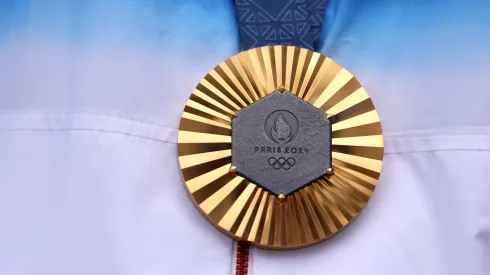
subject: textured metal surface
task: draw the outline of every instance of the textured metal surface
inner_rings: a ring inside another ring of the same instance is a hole
[[[326,174],[328,168],[331,168],[331,124],[324,112],[287,91],[276,91],[237,112],[237,117],[232,120],[232,165],[236,167],[236,172],[240,175],[257,184],[276,196],[282,194],[286,196]]]
[[[198,210],[214,225],[224,233],[236,239],[252,242],[257,247],[272,249],[293,249],[307,246],[323,241],[341,230],[354,219],[365,206],[375,188],[381,170],[384,146],[381,126],[377,112],[368,94],[353,76],[334,61],[318,53],[290,46],[274,46],[257,48],[237,54],[218,65],[203,78],[192,94],[185,107],[180,124],[178,140],[178,152],[180,165],[185,185]],[[231,164],[231,119],[237,112],[282,87],[325,112],[332,122],[332,170],[330,174],[285,198],[279,198],[236,174]]]

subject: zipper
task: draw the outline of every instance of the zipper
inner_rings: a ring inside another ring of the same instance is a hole
[[[240,242],[234,242],[234,249],[233,247],[234,254],[234,258],[233,256],[234,262],[234,266],[232,271],[232,275],[249,275],[251,274],[249,270],[251,259],[251,254],[250,243],[246,242],[238,241]]]

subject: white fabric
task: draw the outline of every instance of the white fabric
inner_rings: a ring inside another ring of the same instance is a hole
[[[8,117],[8,121],[2,120],[0,125],[9,127],[1,129],[0,140],[0,215],[1,219],[0,236],[0,274],[78,275],[95,274],[135,274],[140,275],[175,274],[199,274],[199,270],[213,270],[218,274],[229,274],[232,241],[212,228],[193,207],[180,181],[175,142],[167,142],[168,136],[175,135],[175,130],[140,123],[128,120],[90,115],[73,115],[37,115]]]
[[[215,65],[238,50],[238,37],[230,0],[190,1],[50,1],[4,0],[0,6],[0,71],[0,275],[159,275],[230,274],[232,241],[217,231],[194,209],[183,187],[177,163],[176,131],[184,104],[198,81]],[[386,136],[386,153],[380,182],[367,207],[355,221],[336,237],[311,248],[287,252],[254,251],[253,275],[349,274],[488,275],[490,271],[490,116],[488,105],[490,101],[489,3],[484,1],[376,1],[330,0],[321,52],[334,58],[356,75],[372,96],[381,118]]]
[[[384,161],[381,179],[370,201],[360,216],[353,221],[346,229],[325,243],[299,251],[281,252],[254,251],[254,266],[255,274],[277,275],[282,274],[340,274],[344,275],[365,274],[429,274],[487,274],[490,270],[490,202],[487,198],[490,193],[489,179],[490,175],[490,135],[482,136],[478,133],[450,137],[453,141],[448,142],[448,136],[425,136],[398,138],[387,137],[387,151]],[[435,143],[437,150],[427,150],[428,143]],[[474,150],[474,143],[484,144],[481,150]],[[449,144],[443,148],[439,143]]]

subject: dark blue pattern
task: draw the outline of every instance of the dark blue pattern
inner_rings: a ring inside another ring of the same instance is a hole
[[[320,37],[324,20],[325,13],[327,6],[327,0],[307,0],[308,4],[310,30],[313,40],[314,49],[319,49]]]
[[[323,22],[327,0],[235,0],[237,15],[240,27],[240,33],[242,48],[243,50],[268,45],[293,45],[313,50],[318,47],[319,39]]]

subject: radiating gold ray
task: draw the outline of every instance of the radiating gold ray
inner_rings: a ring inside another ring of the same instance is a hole
[[[332,133],[332,138],[345,138],[349,137],[370,136],[381,135],[382,133],[381,123],[380,122],[376,122],[374,123],[366,124],[354,127],[348,128],[342,130],[338,130]]]
[[[181,156],[179,158],[180,165],[182,169],[203,163],[226,157],[231,156],[231,149],[227,150],[225,150],[212,152],[196,154],[191,155]]]
[[[330,201],[328,199],[323,193],[322,188],[320,188],[323,183],[324,182],[318,181],[313,184],[310,187],[314,190],[314,194],[317,199],[318,205],[321,210],[326,214],[323,216],[328,224],[329,224],[328,228],[332,230],[333,233],[337,232],[342,229],[342,223],[337,219],[335,215],[332,211],[332,207],[335,208],[335,205]]]
[[[182,116],[182,118],[184,118],[207,124],[216,126],[228,129],[231,129],[231,125],[229,125],[208,119],[190,113],[184,112]]]
[[[225,115],[215,111],[194,101],[190,100],[189,99],[186,105],[193,108],[197,109],[209,114],[217,117],[224,120],[229,120],[229,118]]]
[[[362,114],[370,111],[375,110],[375,108],[373,104],[371,99],[369,98],[351,107],[336,114],[335,113],[334,119],[337,123],[351,118]]]
[[[192,197],[194,198],[194,202],[199,205],[203,202],[208,198],[209,198],[210,194],[214,194],[216,192],[231,181],[236,175],[231,173],[227,173],[223,175],[212,181],[198,190],[192,193]],[[218,211],[213,214],[215,216],[218,214],[222,211]]]
[[[209,72],[209,75],[213,78],[226,90],[223,91],[225,91],[229,94],[243,106],[247,106],[248,104],[243,100],[241,96],[236,93],[233,88],[232,89],[221,76],[214,70],[213,70]]]
[[[294,94],[299,96],[299,90],[298,86],[301,79],[301,77],[303,70],[304,64],[303,60],[306,60],[306,58],[308,51],[305,49],[301,49],[299,52],[299,60],[302,60],[297,63],[296,72],[294,75],[294,80],[293,87],[291,91]]]
[[[267,200],[269,201],[268,206],[266,213],[261,240],[260,242],[263,244],[268,244],[271,228],[272,222],[271,224],[272,219],[272,215],[274,204],[274,200],[273,196],[269,195],[268,197],[267,195]]]
[[[340,153],[336,152],[332,152],[332,158],[338,159],[358,166],[361,167],[374,171],[379,173],[381,171],[382,161],[374,159],[372,159],[356,156],[345,154]]]
[[[187,186],[189,190],[189,192],[193,193],[200,189],[209,184],[220,177],[228,173],[231,164],[226,164],[224,165],[204,174],[190,180],[186,181]]]
[[[332,114],[334,115],[339,113],[369,98],[369,96],[365,90],[365,89],[361,87],[343,100],[326,111],[327,114]]]
[[[244,180],[239,183],[237,187],[233,189],[230,193],[223,197],[210,213],[207,213],[208,217],[216,224],[221,220],[229,209],[235,200],[236,201],[241,194],[246,188],[248,184],[249,183],[245,180]],[[225,186],[230,184],[227,183]],[[215,190],[215,192],[219,192],[217,191]],[[219,225],[217,225],[218,227],[219,229]]]
[[[228,108],[217,101],[210,97],[204,93],[197,89],[194,90],[193,94],[202,99],[214,105],[222,110],[227,113],[232,114],[235,112],[235,111]]]
[[[357,90],[362,87],[360,83],[353,77],[349,80],[349,81],[331,96],[320,108],[322,110],[326,112],[329,109],[340,103],[343,100],[349,96]]]
[[[233,83],[239,90],[240,93],[247,99],[248,103],[253,103],[254,101],[247,92],[240,82],[237,77],[228,66],[226,62],[223,62],[220,66],[223,71],[230,79]]]
[[[231,149],[231,146],[232,147],[230,143],[179,143],[178,146],[178,156],[182,156],[194,154],[203,153],[222,150]]]
[[[224,106],[234,112],[240,109],[241,108],[236,108],[236,107],[225,100],[224,100],[214,92],[209,89],[206,87],[201,83],[199,83],[194,91],[198,91],[203,94]],[[189,99],[197,101],[199,103],[216,110],[216,106],[209,103],[197,96],[198,95],[192,94]],[[233,101],[234,104],[237,104],[237,102]],[[229,113],[223,112],[227,115]],[[212,86],[215,88],[217,87]],[[212,83],[209,84],[212,85]]]
[[[352,79],[353,76],[347,70],[343,69],[335,76],[335,77],[325,90],[318,98],[313,104],[314,106],[319,108],[330,98],[345,85],[348,81]]]
[[[261,52],[262,54],[265,72],[267,85],[266,88],[267,93],[271,93],[271,92],[275,91],[274,80],[273,82],[274,79],[272,71],[272,67],[271,60],[272,58],[269,51],[269,48],[265,47],[263,47]]]
[[[221,127],[217,127],[213,125],[208,124],[186,119],[181,119],[180,125],[179,126],[181,130],[186,131],[200,133],[204,133],[222,135],[226,136],[231,134],[231,129],[226,129]]]
[[[275,221],[273,237],[273,244],[276,246],[281,246],[282,238],[282,229],[283,209],[283,205],[278,203],[275,203],[275,211],[273,212],[275,217]]]
[[[286,66],[285,77],[285,81],[284,85],[285,89],[291,91],[292,86],[291,85],[291,81],[293,62],[295,52],[295,48],[293,47],[289,47],[289,45],[286,49],[287,53]]]
[[[379,147],[375,147],[355,146],[343,146],[333,145],[332,148],[332,152],[336,152],[350,155],[363,157],[373,159],[382,160],[383,158],[383,148]]]
[[[243,237],[243,235],[247,226],[249,225],[249,222],[252,215],[252,213],[256,206],[263,191],[260,187],[259,191],[255,193],[255,195],[241,222],[239,227],[236,232],[236,236]],[[254,184],[249,184],[252,185]]]
[[[334,177],[331,178],[334,179],[339,179],[339,183],[343,185],[347,188],[353,188],[358,191],[353,191],[353,193],[359,193],[358,197],[362,200],[360,193],[364,194],[368,199],[372,194],[372,191],[355,181],[354,181],[342,175],[344,174],[339,171],[338,170]]]
[[[379,122],[379,118],[376,111],[374,110],[369,112],[368,112],[352,118],[345,120],[341,122],[335,123],[332,126],[332,132],[333,132],[344,129],[354,127],[371,123]]]
[[[356,213],[354,213],[355,215],[362,210],[365,206],[369,198],[370,197],[365,194],[361,192],[357,189],[345,181],[340,177],[331,177],[330,180],[334,183],[336,188],[341,192],[343,196],[345,196],[347,200],[355,209]]]
[[[214,134],[200,133],[184,131],[179,131],[178,138],[178,142],[181,143],[197,143],[195,142],[204,143],[230,143],[231,141],[231,136],[215,135]]]
[[[340,207],[341,207],[347,212],[350,217],[354,217],[356,216],[358,212],[353,206],[352,201],[347,198],[346,197],[338,188],[337,186],[338,182],[338,180],[333,177],[327,180],[333,184],[331,185],[325,185],[325,187],[328,191],[335,199]]]
[[[332,164],[334,168],[346,168],[351,169],[370,177],[375,178],[379,178],[380,173],[358,166],[355,165],[338,159],[333,158],[332,160]],[[364,182],[358,178],[354,179],[360,183]],[[365,187],[369,188],[373,187],[373,185],[368,185]],[[350,176],[353,174],[345,174]]]
[[[290,196],[287,198],[287,202],[286,207],[287,205],[288,209],[286,216],[288,226],[287,233],[287,245],[290,246],[294,246],[300,243],[301,242],[301,238],[300,236],[302,231],[298,228],[298,224],[295,205],[295,200],[294,196]]]
[[[280,85],[284,85],[283,80],[283,71],[282,66],[283,68],[282,61],[282,56],[283,46],[274,46],[274,55],[276,71],[276,76],[277,82],[275,83],[276,87]]]
[[[218,224],[222,227],[227,230],[230,230],[247,201],[252,194],[254,190],[258,187],[257,186],[251,183],[249,183],[244,191],[238,198],[234,203],[231,208],[227,211],[224,217],[220,220]]]
[[[341,212],[339,208],[338,209],[339,204],[337,200],[333,197],[331,193],[326,190],[326,186],[328,186],[327,182],[323,180],[319,180],[320,184],[318,185],[318,189],[323,196],[327,199],[328,209],[333,213],[335,218],[344,226],[349,222],[345,216]]]
[[[371,184],[374,185],[377,183],[378,179],[376,178],[371,177],[364,174],[348,168],[344,167],[338,166],[338,169],[342,170],[349,174],[354,176]]]
[[[338,138],[332,138],[332,145],[358,146],[375,147],[382,147],[384,146],[383,141],[383,136],[381,135],[375,135],[373,136],[360,136],[356,137]]]
[[[305,92],[304,100],[309,102],[309,103],[313,104],[330,83],[335,76],[341,71],[341,67],[331,59],[325,58],[319,70],[317,75],[315,76],[311,86],[309,90]]]
[[[200,83],[200,84],[213,93],[224,101],[228,103],[229,105],[233,106],[236,110],[240,110],[242,108],[239,106],[234,102],[227,96],[224,93],[218,89],[207,80],[206,79],[202,79]]]
[[[239,74],[237,77],[240,77],[245,83],[247,89],[245,91],[252,95],[254,101],[258,100],[260,97],[260,93],[256,88],[254,84],[252,84],[253,78],[247,68],[247,70],[242,66],[246,66],[246,63],[242,65],[241,61],[242,59],[236,56],[234,56],[229,59],[230,61],[236,69]]]
[[[184,108],[184,112],[199,116],[203,117],[203,118],[218,122],[219,123],[230,125],[231,125],[231,120],[229,119],[224,120],[213,115],[207,113],[195,108],[194,108],[187,105]],[[184,129],[179,129],[182,130]]]
[[[216,227],[240,240],[246,240],[261,248],[286,249],[305,247],[326,239],[344,228],[362,209],[372,195],[380,174],[384,147],[381,123],[370,97],[351,74],[334,61],[318,53],[290,46],[274,46],[257,48],[235,55],[213,69],[197,86],[184,109],[178,133],[178,158],[185,183],[194,203]],[[232,157],[231,118],[233,114],[279,88],[286,89],[326,112],[332,121],[332,174],[321,179],[281,200],[258,186],[235,174],[234,170],[230,170]]]
[[[327,226],[323,229],[328,229],[330,232],[332,234],[338,231],[337,227],[335,225],[330,216],[327,212],[324,207],[322,207],[321,203],[316,203],[312,206],[320,213],[320,220],[324,222]],[[308,187],[310,194],[314,200],[316,202],[320,202],[323,200],[320,196],[319,192],[316,187],[319,183],[317,182]]]
[[[305,192],[300,192],[301,197],[302,195],[303,202],[306,206],[306,208],[308,211],[308,216],[311,217],[315,229],[318,234],[319,238],[325,238],[326,234],[321,224],[319,219],[316,214],[311,203],[308,198],[307,194],[308,190],[305,190]]]
[[[305,76],[304,76],[302,84],[298,91],[298,97],[303,98],[307,84],[309,83],[316,65],[317,65],[319,59],[321,55],[318,53],[313,53],[310,61],[307,68]]]
[[[262,216],[263,218],[263,213],[267,199],[269,195],[265,192],[262,193],[262,198],[260,202],[258,210],[254,220],[252,226],[250,233],[248,237],[248,241],[252,242],[256,240],[259,227]]]
[[[287,240],[288,230],[289,232],[287,221],[286,222],[287,216],[287,210],[288,212],[287,204],[282,203],[280,204],[282,213],[281,215],[281,219],[279,221],[281,229],[281,241],[280,246],[287,246]]]
[[[305,236],[305,242],[309,242],[313,241],[313,237],[310,226],[308,223],[307,218],[307,214],[305,213],[304,206],[302,205],[300,193],[296,191],[293,195],[295,199],[296,207],[296,212],[300,226],[303,230],[302,230]]]
[[[270,93],[269,88],[269,84],[270,80],[269,79],[269,75],[267,74],[266,65],[265,63],[268,62],[270,63],[270,57],[271,56],[267,55],[267,58],[263,56],[262,49],[262,48],[261,48],[254,51],[255,56],[255,59],[260,67],[261,73],[262,71],[261,77],[263,77],[263,80],[264,90],[266,94]],[[254,56],[252,53],[251,57],[253,57]],[[269,59],[268,61],[265,59]]]
[[[201,98],[194,94],[192,94],[189,99],[191,101],[192,101],[219,113],[227,117],[231,115],[232,114],[221,109],[217,106]],[[187,104],[186,108],[190,108]]]
[[[243,56],[244,59],[248,65],[249,71],[250,71],[253,78],[254,83],[256,84],[261,97],[264,97],[267,93],[267,83],[264,79],[264,75],[265,75],[261,68],[260,63],[257,56],[257,52],[255,51],[247,51]]]
[[[243,177],[237,176],[227,184],[220,189],[199,205],[202,210],[206,213],[208,214],[222,201],[245,179],[241,178]]]

